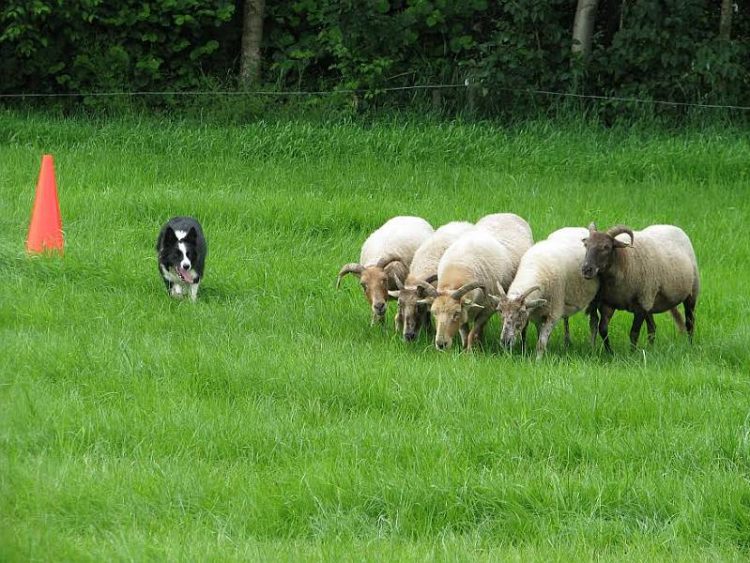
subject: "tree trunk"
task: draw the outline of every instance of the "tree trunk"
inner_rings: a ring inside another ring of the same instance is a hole
[[[256,84],[260,78],[261,56],[260,51],[263,32],[263,20],[265,5],[265,0],[244,0],[243,13],[243,27],[241,43],[240,72],[240,78],[241,86],[246,89]]]
[[[590,56],[595,17],[598,3],[598,0],[578,0],[573,29],[573,43],[571,49],[573,53],[582,55],[585,60]]]
[[[731,32],[733,9],[733,0],[722,0],[721,5],[721,10],[719,32],[719,38],[722,40],[730,40]]]

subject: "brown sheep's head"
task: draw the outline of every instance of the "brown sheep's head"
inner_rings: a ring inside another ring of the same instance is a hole
[[[408,342],[415,340],[421,327],[421,322],[427,306],[423,300],[430,296],[437,296],[437,292],[432,285],[429,284],[430,280],[424,281],[420,280],[417,284],[404,286],[396,277],[394,281],[399,289],[388,292],[392,298],[397,299],[398,308],[397,315],[397,326],[401,326],[404,340]],[[435,275],[432,280],[436,279]]]
[[[613,263],[616,249],[632,247],[634,240],[633,232],[629,227],[623,226],[616,226],[611,228],[607,231],[597,231],[595,224],[591,223],[588,228],[589,230],[589,237],[582,239],[586,250],[585,258],[581,270],[583,277],[587,279],[592,279],[601,273],[606,273]],[[623,233],[628,234],[630,238],[630,244],[616,239],[615,237]]]
[[[547,303],[546,299],[528,299],[529,295],[540,288],[536,286],[531,287],[522,294],[513,298],[508,298],[499,282],[498,285],[498,297],[491,296],[490,300],[494,301],[497,309],[503,319],[503,323],[501,335],[501,340],[504,346],[511,348],[515,345],[516,338],[523,330],[527,326],[530,314],[537,308]]]
[[[343,277],[348,274],[352,274],[358,277],[365,296],[371,307],[372,318],[373,322],[384,322],[387,302],[390,298],[388,291],[395,288],[392,281],[393,276],[399,279],[405,278],[407,270],[406,266],[399,260],[391,258],[381,259],[375,266],[365,267],[361,264],[351,263],[344,265],[339,272],[337,280],[337,290]]]
[[[473,307],[482,307],[464,298],[465,294],[475,289],[482,287],[480,283],[475,281],[466,284],[453,292],[438,292],[433,296],[429,296],[419,302],[431,305],[431,312],[435,320],[436,332],[435,343],[436,349],[443,350],[450,348],[453,340],[460,327],[468,322],[468,312]]]

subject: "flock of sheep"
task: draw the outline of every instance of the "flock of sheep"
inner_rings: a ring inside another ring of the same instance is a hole
[[[593,223],[587,228],[567,227],[555,231],[544,240],[534,243],[530,226],[523,218],[509,212],[485,216],[476,223],[452,222],[435,229],[422,218],[406,216],[393,217],[370,235],[362,246],[359,263],[346,263],[338,273],[337,286],[348,273],[357,277],[371,308],[373,323],[384,321],[388,300],[397,300],[396,329],[406,341],[413,341],[421,329],[430,326],[430,315],[434,320],[436,349],[448,349],[458,331],[462,346],[469,350],[482,336],[484,326],[495,312],[499,312],[503,321],[501,339],[504,345],[512,348],[519,337],[525,343],[527,324],[535,323],[538,335],[536,351],[538,359],[544,354],[550,334],[560,319],[564,321],[566,346],[570,342],[568,318],[580,310],[588,313],[592,346],[598,331],[609,353],[608,323],[616,309],[634,313],[630,339],[635,348],[644,320],[652,343],[655,333],[653,314],[670,311],[678,327],[693,337],[694,311],[700,287],[696,257],[689,237],[679,227],[658,224],[636,232],[622,225],[600,232]],[[685,320],[675,307],[683,303]]]

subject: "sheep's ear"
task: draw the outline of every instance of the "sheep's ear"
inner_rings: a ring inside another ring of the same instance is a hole
[[[481,309],[479,310],[486,308],[482,305],[480,305],[475,302],[467,300],[463,302],[464,308],[465,306],[467,310],[476,309]]]
[[[614,240],[613,238],[613,246],[616,248],[631,248],[632,246],[630,243],[621,241],[615,238]]]
[[[389,296],[395,299],[398,299],[400,294],[400,291],[395,290],[389,290],[388,293]]]
[[[588,227],[589,233],[592,234],[596,232],[597,230],[596,226],[594,222],[591,222]]]
[[[429,296],[424,298],[417,301],[418,306],[419,305],[431,305],[434,299],[435,298],[433,298]]]
[[[533,310],[546,304],[547,304],[547,300],[545,299],[535,299],[525,303],[526,308],[529,310]]]

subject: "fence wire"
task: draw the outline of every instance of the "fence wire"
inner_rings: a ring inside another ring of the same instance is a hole
[[[324,91],[284,91],[262,90],[229,90],[145,91],[89,92],[53,93],[12,93],[0,94],[0,99],[51,98],[98,97],[195,96],[230,96],[234,97],[245,96],[288,97],[318,96],[376,93],[418,90],[437,90],[477,88],[482,86],[466,82],[461,84],[414,85],[379,88],[371,90],[365,89],[340,89]],[[555,97],[571,98],[623,103],[662,105],[676,107],[689,107],[709,109],[723,109],[745,111],[750,110],[750,106],[688,102],[655,99],[562,92],[538,89],[525,89],[501,87],[492,87],[488,90]]]

